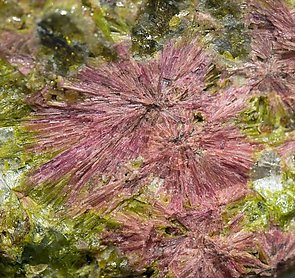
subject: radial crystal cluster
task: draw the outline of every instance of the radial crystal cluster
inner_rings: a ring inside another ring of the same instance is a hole
[[[292,131],[295,87],[295,14],[283,0],[251,0],[246,3],[246,24],[241,24],[252,40],[250,55],[246,60],[228,59],[226,52],[219,54],[206,46],[207,38],[202,40],[196,30],[193,38],[169,39],[153,57],[141,59],[132,56],[131,39],[112,44],[112,50],[118,55],[103,62],[99,58],[92,63],[84,64],[92,53],[90,48],[84,53],[84,44],[61,34],[62,29],[49,33],[52,21],[40,21],[38,44],[46,42],[51,48],[46,55],[55,61],[63,51],[53,48],[55,42],[60,46],[67,45],[67,54],[73,50],[83,53],[77,75],[71,75],[72,63],[68,60],[60,64],[55,73],[64,76],[57,78],[53,73],[51,82],[44,81],[30,88],[43,88],[25,99],[32,112],[22,123],[34,139],[26,146],[29,153],[43,158],[41,165],[29,169],[25,181],[26,194],[17,192],[19,198],[39,197],[39,193],[44,189],[46,200],[52,206],[63,204],[62,211],[76,217],[93,212],[105,226],[97,236],[103,244],[114,245],[122,255],[127,257],[136,277],[222,278],[241,277],[268,277],[276,274],[286,265],[292,265],[295,257],[295,236],[285,224],[294,225],[294,206],[285,200],[294,200],[294,156],[295,148]],[[49,61],[40,64],[31,31],[28,35],[7,31],[0,36],[0,55],[25,78],[34,80],[37,69],[44,74],[51,66]],[[213,13],[206,20],[217,29],[231,19],[227,15],[231,1],[213,1],[201,0],[199,6]],[[275,177],[282,191],[287,188],[286,195],[277,193],[275,205],[264,196],[271,196],[272,192],[261,193],[253,184],[257,177],[260,188]],[[178,19],[187,23],[190,16],[179,13],[164,25],[176,27]],[[248,136],[247,129],[251,131],[251,125],[261,127],[257,132],[266,135],[264,139]],[[268,124],[282,134],[274,141]],[[216,14],[216,2],[224,6],[226,10]],[[238,12],[231,24],[242,20],[242,13]],[[71,16],[62,10],[55,10],[59,17]],[[253,229],[254,223],[264,223],[256,229]],[[279,201],[281,205],[279,212],[275,211]],[[271,118],[274,112],[282,116]],[[230,37],[234,40],[234,34],[225,34]],[[230,24],[224,30],[232,30]],[[262,169],[270,169],[267,174]],[[232,10],[239,9],[236,4]]]
[[[249,16],[249,25],[253,28],[252,35],[252,63],[246,68],[248,73],[250,69],[250,78],[253,83],[253,89],[257,89],[262,91],[269,92],[275,91],[281,95],[282,99],[291,110],[294,110],[295,100],[295,94],[294,89],[295,81],[294,77],[295,71],[295,61],[294,57],[295,45],[295,20],[294,11],[292,12],[282,0],[251,0],[249,6],[250,13]]]
[[[168,272],[173,277],[187,277],[191,278],[214,277],[222,278],[229,277],[268,277],[274,275],[273,271],[281,264],[282,269],[285,263],[293,264],[295,240],[294,234],[281,232],[278,228],[274,228],[267,232],[256,233],[238,232],[232,232],[225,236],[218,233],[220,226],[220,216],[209,210],[204,210],[177,217],[170,221],[166,219],[149,220],[145,222],[133,216],[118,215],[122,225],[118,233],[106,232],[106,239],[119,246],[130,258],[130,262],[134,268],[141,270],[147,265],[153,265],[160,270],[158,277],[167,277]],[[187,216],[189,222],[184,221]]]
[[[88,67],[81,71],[77,80],[65,81],[61,84],[66,93],[75,92],[81,99],[77,104],[50,98],[45,89],[35,99],[35,103],[39,102],[35,114],[38,119],[31,122],[31,129],[38,131],[39,145],[35,151],[50,149],[60,150],[60,154],[41,167],[30,179],[36,185],[47,181],[56,183],[66,176],[70,178],[66,190],[72,204],[81,189],[87,185],[91,187],[89,194],[82,202],[93,207],[102,207],[111,206],[132,194],[149,183],[152,175],[164,182],[158,190],[169,198],[170,206],[178,210],[186,203],[191,206],[214,199],[222,190],[237,187],[243,190],[246,186],[249,170],[252,165],[252,153],[254,148],[234,126],[231,120],[244,106],[249,88],[228,88],[217,94],[206,93],[206,78],[213,66],[211,59],[196,41],[181,45],[171,42],[166,45],[158,58],[147,62],[138,62],[128,57],[127,48],[123,46],[117,47],[120,54],[119,61],[103,65],[97,69]],[[125,163],[141,158],[142,163],[135,174],[131,174]],[[103,186],[98,185],[103,176],[107,176],[108,180]]]

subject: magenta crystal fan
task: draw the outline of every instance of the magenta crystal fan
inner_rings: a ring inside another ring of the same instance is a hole
[[[23,145],[27,156],[42,159],[26,169],[21,186],[15,190],[18,202],[25,212],[27,223],[45,234],[45,221],[36,221],[36,207],[44,205],[42,213],[51,211],[62,224],[59,228],[51,227],[55,234],[62,234],[60,242],[51,234],[36,242],[40,232],[31,232],[34,243],[28,243],[26,237],[17,261],[24,261],[23,274],[36,270],[30,266],[31,251],[42,247],[50,260],[59,252],[51,254],[50,243],[71,241],[71,251],[95,266],[90,274],[87,267],[76,271],[75,275],[105,275],[96,270],[112,264],[120,266],[111,255],[113,251],[128,264],[129,274],[107,272],[108,277],[154,277],[199,278],[279,277],[284,270],[294,268],[295,252],[294,213],[295,209],[294,164],[295,12],[291,5],[282,0],[258,0],[231,2],[199,0],[186,12],[173,10],[165,22],[150,14],[149,21],[131,28],[128,24],[139,24],[150,12],[153,3],[147,0],[140,4],[133,0],[129,9],[137,12],[137,21],[132,23],[120,8],[126,1],[100,1],[97,7],[90,1],[83,1],[81,12],[75,5],[71,10],[56,9],[37,23],[37,27],[25,33],[7,30],[0,35],[0,57],[27,82],[26,88],[35,92],[23,98],[30,110],[21,120],[16,133],[24,129],[28,137]],[[249,41],[247,58],[236,57],[232,48],[237,28],[244,28]],[[93,38],[87,40],[90,31],[83,31],[77,19],[62,21],[71,14],[77,15],[77,10],[88,18],[84,23],[91,30],[100,27]],[[147,55],[140,55],[144,44],[134,45],[144,32],[148,32],[155,22],[156,34],[145,37],[153,50]],[[85,231],[82,227],[94,214],[97,220],[92,227],[94,231]],[[162,9],[182,9],[177,0],[162,4]],[[69,34],[63,35],[69,22],[75,25],[73,39]],[[47,262],[40,259],[38,265],[45,276]],[[53,19],[62,17],[58,31],[54,30]],[[104,43],[93,46],[94,37],[101,37]],[[168,30],[161,39],[157,25]],[[111,262],[100,263],[103,253]],[[70,58],[60,61],[60,56],[70,54]],[[113,12],[121,19],[114,23]],[[234,13],[236,5],[241,6],[241,11]],[[47,49],[39,51],[40,45],[46,45]],[[33,213],[27,208],[34,203]],[[74,236],[67,231],[74,228]],[[92,235],[90,245],[88,239],[88,233]],[[0,169],[0,182],[4,176]],[[78,62],[72,66],[71,59]],[[43,54],[47,60],[40,60]],[[77,218],[83,221],[76,224]]]

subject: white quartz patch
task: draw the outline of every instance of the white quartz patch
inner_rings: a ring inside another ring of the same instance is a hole
[[[254,181],[253,184],[254,189],[261,194],[266,191],[274,193],[275,192],[283,190],[283,185],[281,181],[281,176],[279,175],[272,175]]]

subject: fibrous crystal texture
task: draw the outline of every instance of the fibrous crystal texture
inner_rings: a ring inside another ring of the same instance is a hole
[[[189,215],[190,223],[186,223],[180,218],[178,219],[181,226],[176,226],[174,220],[174,225],[164,220],[157,221],[151,220],[143,222],[133,217],[118,216],[122,225],[120,229],[117,233],[111,232],[106,234],[106,239],[119,246],[124,252],[130,256],[133,267],[141,270],[144,266],[154,264],[160,271],[159,277],[166,277],[168,272],[174,277],[189,277],[193,278],[198,277],[221,277],[268,277],[274,275],[274,271],[281,265],[281,269],[287,263],[292,264],[294,257],[294,245],[295,239],[293,233],[285,233],[276,228],[274,228],[267,232],[255,233],[249,233],[241,231],[224,236],[215,234],[218,230],[217,215],[212,214],[210,210],[205,210]]]
[[[232,82],[222,76],[229,74],[225,70],[220,79],[216,53],[202,45],[199,38],[190,40],[169,40],[160,52],[144,60],[132,58],[129,42],[121,42],[114,47],[118,57],[111,62],[104,62],[94,66],[83,66],[76,76],[60,78],[57,87],[53,88],[48,84],[41,90],[27,99],[33,110],[29,120],[24,123],[37,141],[29,146],[29,150],[37,154],[49,154],[50,159],[39,167],[31,171],[26,182],[34,188],[48,187],[66,202],[71,213],[82,213],[93,210],[103,217],[107,215],[116,222],[115,227],[108,227],[100,234],[103,243],[115,245],[126,256],[136,273],[144,273],[152,265],[154,277],[202,277],[216,278],[264,276],[274,275],[279,267],[294,261],[294,233],[283,231],[270,220],[266,231],[243,229],[242,224],[248,213],[246,204],[225,226],[223,211],[227,205],[242,198],[248,193],[252,193],[248,206],[257,205],[257,210],[266,215],[261,196],[249,188],[251,169],[264,146],[242,133],[237,123],[242,112],[255,120],[266,106],[262,101],[255,116],[248,108],[249,100],[258,95],[274,96],[287,112],[281,113],[288,115],[294,112],[295,30],[295,15],[282,1],[268,0],[252,0],[247,3],[248,21],[252,38],[252,49],[249,59],[235,73],[244,74],[246,82]],[[269,143],[281,157],[281,163],[287,170],[294,152],[294,143],[291,136],[281,137],[289,139],[280,145]],[[25,75],[31,74],[32,62],[24,55],[18,55],[23,58],[15,61],[11,52],[0,49],[9,61]],[[290,183],[292,173],[287,173],[284,178]],[[15,45],[13,36],[7,46]],[[269,109],[277,103],[272,99]],[[255,222],[259,216],[255,215],[251,221]],[[265,204],[270,206],[268,200],[263,200]],[[23,67],[23,61],[27,61],[27,66]],[[135,210],[137,204],[141,209]]]
[[[281,95],[282,99],[290,109],[294,109],[295,99],[294,85],[295,61],[294,57],[295,45],[295,18],[294,14],[282,0],[264,0],[260,1],[252,0],[249,4],[249,23],[252,28],[252,57],[253,63],[246,69],[251,71],[251,79],[253,83],[253,89],[269,92],[275,91]]]
[[[117,62],[105,64],[98,68],[87,67],[80,72],[78,79],[64,81],[61,85],[66,92],[73,92],[79,95],[80,102],[58,101],[51,98],[45,88],[34,100],[36,107],[35,120],[30,123],[30,128],[38,132],[39,144],[35,150],[40,151],[48,149],[60,150],[60,154],[44,165],[32,175],[31,180],[35,185],[48,181],[56,183],[66,176],[70,177],[65,190],[73,203],[80,190],[88,184],[91,188],[88,197],[82,201],[92,207],[110,207],[118,201],[150,183],[151,175],[163,181],[158,194],[165,194],[174,210],[181,209],[185,202],[192,206],[215,199],[222,190],[245,189],[249,171],[252,165],[252,155],[254,148],[233,124],[232,118],[243,109],[249,91],[249,87],[237,88],[227,88],[216,95],[206,91],[206,78],[214,66],[212,60],[195,40],[185,44],[167,43],[159,57],[147,62],[138,62],[129,57],[126,46],[118,46],[120,56]],[[126,167],[126,163],[140,158],[142,163],[134,175]],[[90,186],[102,180],[102,175],[110,177],[104,186]]]

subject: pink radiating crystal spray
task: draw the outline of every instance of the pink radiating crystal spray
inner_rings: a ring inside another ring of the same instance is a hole
[[[248,87],[238,89],[232,88],[216,94],[205,93],[206,83],[206,76],[212,67],[212,60],[195,40],[187,45],[170,42],[164,48],[159,58],[148,62],[138,62],[129,58],[127,46],[118,46],[119,61],[102,65],[96,69],[88,67],[81,71],[77,79],[73,81],[65,81],[62,85],[64,89],[79,92],[81,100],[75,103],[64,101],[49,100],[46,89],[33,99],[36,108],[35,119],[30,124],[30,129],[38,131],[38,145],[34,151],[60,150],[60,154],[41,167],[30,179],[35,185],[47,181],[56,183],[66,176],[71,176],[66,190],[69,194],[72,202],[76,200],[77,193],[90,181],[97,183],[82,203],[93,207],[107,207],[113,205],[139,188],[146,185],[151,174],[165,181],[160,190],[171,199],[171,205],[176,210],[181,209],[185,201],[194,205],[212,198],[222,189],[236,187],[241,189],[245,188],[248,172],[251,167],[253,147],[230,122],[233,117],[242,110],[249,91]],[[140,156],[143,158],[143,164],[134,178],[127,178],[123,176],[124,165],[129,161]],[[97,186],[99,178],[103,175],[112,177],[105,186]]]
[[[249,19],[251,28],[253,28],[252,35],[252,64],[245,68],[255,88],[263,92],[274,91],[278,93],[288,108],[294,111],[295,99],[295,37],[295,16],[282,0],[251,0],[249,3],[250,15]]]
[[[250,277],[269,277],[275,274],[278,269],[278,265],[288,264],[295,257],[294,250],[295,239],[294,234],[281,231],[274,227],[269,231],[253,233],[241,231],[231,232],[226,236],[220,235],[218,220],[220,216],[213,211],[202,209],[187,216],[187,222],[177,216],[171,221],[159,218],[145,221],[133,215],[116,215],[121,225],[120,229],[116,231],[106,231],[103,241],[111,242],[120,248],[130,258],[130,262],[134,269],[142,273],[147,266],[153,265],[159,271],[157,278],[170,276],[180,278],[188,277],[227,278]]]
[[[227,278],[250,274],[269,273],[280,263],[294,258],[294,236],[274,229],[267,233],[250,233],[230,231],[228,236],[223,236],[221,210],[225,204],[242,196],[248,190],[246,185],[252,164],[252,155],[255,149],[234,125],[233,119],[243,109],[252,87],[225,88],[214,94],[207,92],[207,77],[213,66],[213,60],[195,40],[187,44],[171,41],[166,45],[158,58],[145,62],[139,62],[129,57],[128,47],[120,44],[117,48],[119,56],[118,61],[101,65],[97,68],[85,67],[75,79],[61,81],[63,91],[53,92],[47,87],[30,100],[35,108],[34,118],[27,126],[36,133],[38,144],[32,149],[38,153],[55,151],[59,154],[42,166],[30,176],[31,183],[38,185],[44,183],[56,184],[66,179],[64,193],[73,207],[107,210],[121,226],[116,230],[104,231],[103,241],[117,245],[128,257],[135,270],[142,272],[147,266],[154,265],[159,268],[159,278],[169,273],[177,277],[214,277]],[[281,95],[290,107],[290,91],[280,90],[281,86],[286,86],[291,90],[292,60],[288,65],[290,48],[289,43],[283,39],[276,41],[276,48],[255,48],[257,56],[269,64],[273,50],[278,62],[276,66],[283,68],[289,82],[283,82],[284,77],[276,79],[278,71],[261,73],[260,62],[256,61],[251,65],[258,73],[257,80],[252,76],[251,85],[268,84]],[[152,200],[153,207],[162,209],[149,219],[120,209],[124,201],[147,188],[156,181],[157,186],[156,198]],[[272,17],[267,13],[274,1],[260,1],[268,4],[259,8],[266,16],[258,15],[258,21],[269,17],[267,23],[272,25],[257,35],[256,42],[264,35],[267,39],[267,46],[271,46],[280,29],[280,16]],[[138,159],[142,161],[136,169],[127,168]],[[164,204],[159,196],[164,196],[169,202]],[[282,152],[294,147],[290,143]],[[292,34],[292,28],[287,32]]]

